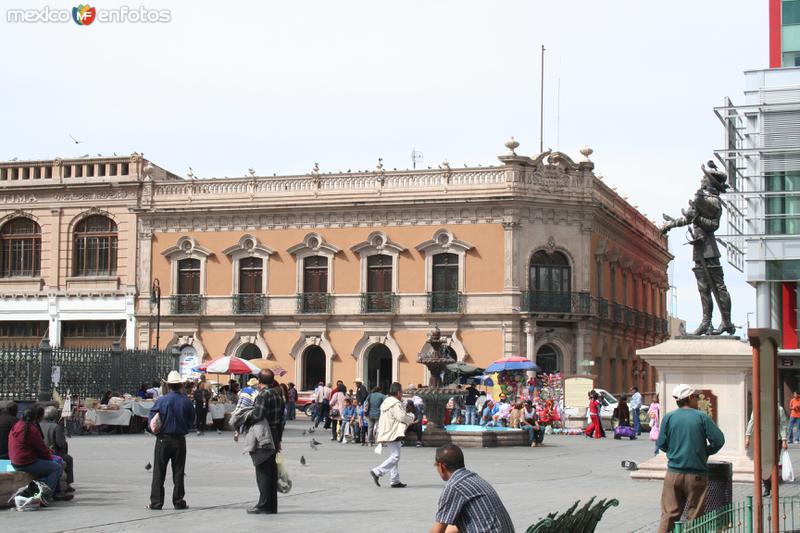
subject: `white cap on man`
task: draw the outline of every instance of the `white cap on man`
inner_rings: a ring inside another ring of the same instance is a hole
[[[678,384],[674,389],[672,395],[676,400],[682,400],[688,398],[695,393],[695,389],[687,384]]]
[[[184,379],[179,375],[181,374],[177,371],[174,370],[169,372],[166,383],[171,384],[179,384],[184,382]]]

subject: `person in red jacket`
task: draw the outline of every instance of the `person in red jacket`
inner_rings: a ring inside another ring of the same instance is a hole
[[[604,436],[604,434],[601,423],[600,414],[600,407],[599,394],[593,390],[589,394],[590,401],[589,402],[589,411],[591,422],[584,431],[585,436],[598,439]]]
[[[61,465],[54,461],[51,451],[46,445],[38,423],[43,419],[44,410],[42,406],[37,405],[25,411],[22,418],[13,427],[9,436],[9,456],[12,466],[18,471],[28,472],[36,478],[49,486],[56,500],[72,500],[73,494],[58,494],[57,492],[62,471]]]

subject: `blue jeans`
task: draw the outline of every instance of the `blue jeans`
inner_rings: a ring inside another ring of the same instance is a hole
[[[477,418],[477,414],[475,405],[466,405],[466,410],[465,425],[477,425],[478,421]]]
[[[640,418],[640,414],[641,408],[636,408],[632,410],[634,431],[637,435],[641,435]]]
[[[521,427],[528,432],[529,440],[529,445],[534,443],[541,444],[543,441],[545,430],[541,425],[539,430],[536,430],[534,426],[526,425]]]
[[[296,416],[296,406],[295,402],[287,402],[286,405],[286,420],[295,420]]]
[[[56,494],[62,472],[62,468],[59,464],[51,460],[39,459],[32,464],[24,466],[14,466],[15,470],[30,473],[37,480],[45,482],[49,487],[54,495]]]
[[[790,418],[788,433],[788,442],[800,442],[800,418]]]

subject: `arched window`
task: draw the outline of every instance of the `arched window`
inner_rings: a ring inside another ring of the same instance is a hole
[[[549,254],[544,251],[538,251],[532,256],[529,268],[529,310],[535,312],[569,313],[572,308],[571,291],[571,269],[567,259],[560,251]]]
[[[329,308],[328,287],[328,258],[324,256],[315,255],[303,258],[303,291],[301,305],[301,311],[308,313],[321,313],[328,312]]]
[[[262,357],[261,350],[254,344],[250,343],[245,345],[240,352],[239,357],[246,360],[259,359]]]
[[[19,217],[11,220],[4,224],[0,233],[0,239],[2,239],[1,255],[0,277],[35,276],[40,275],[41,245],[41,230],[39,225],[31,219]]]
[[[236,297],[236,312],[241,313],[260,313],[264,310],[262,293],[263,285],[263,259],[259,257],[247,257],[239,260],[239,293]]]
[[[177,293],[173,295],[173,312],[179,314],[195,314],[200,312],[202,304],[201,291],[201,263],[199,259],[189,258],[178,260],[177,269]]]
[[[459,255],[451,253],[440,253],[432,256],[432,290],[430,308],[431,312],[457,312],[459,308]]]
[[[571,282],[571,269],[568,261],[564,254],[557,252],[549,254],[544,251],[537,251],[531,259],[529,275],[529,284],[530,290],[537,291],[560,292],[570,292]]]
[[[560,370],[559,363],[559,355],[556,349],[551,344],[542,345],[537,352],[536,359],[536,363],[542,370],[542,372],[549,374],[555,373]]]
[[[74,245],[73,272],[75,276],[115,275],[117,266],[117,249],[118,245],[117,226],[110,218],[100,215],[94,215],[85,218],[76,225],[74,232]]]
[[[365,296],[365,312],[388,312],[392,311],[392,295],[393,259],[390,255],[379,254],[367,257],[367,293]]]

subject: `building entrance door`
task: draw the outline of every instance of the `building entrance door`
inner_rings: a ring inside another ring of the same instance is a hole
[[[383,344],[374,344],[368,353],[367,360],[367,386],[370,390],[377,385],[380,386],[383,392],[387,393],[393,380],[392,369],[392,356],[390,350]]]
[[[304,352],[303,369],[303,390],[314,390],[319,382],[324,382],[326,377],[326,359],[324,351],[319,346],[311,346]]]

